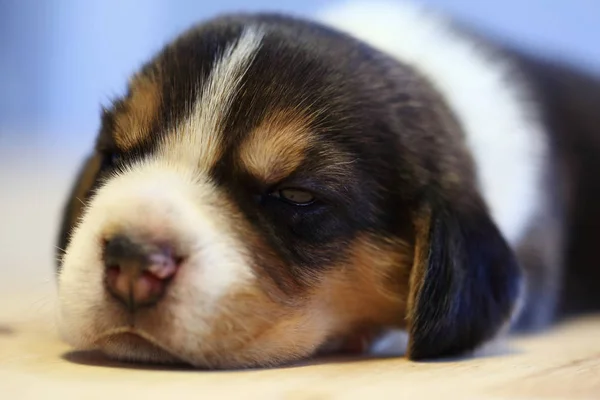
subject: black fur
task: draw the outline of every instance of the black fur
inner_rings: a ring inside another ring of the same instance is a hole
[[[600,309],[600,291],[596,285],[600,280],[600,268],[598,264],[598,238],[600,234],[600,182],[598,175],[600,171],[600,100],[600,76],[564,62],[537,57],[511,50],[510,54],[526,77],[528,85],[534,89],[548,132],[548,139],[552,148],[552,175],[549,183],[555,204],[553,214],[565,220],[561,231],[565,237],[559,267],[562,271],[554,274],[561,281],[557,284],[553,282],[549,289],[557,292],[557,309],[561,316],[574,313],[596,311]]]
[[[410,330],[409,357],[414,360],[453,356],[475,349],[476,345],[492,338],[508,320],[520,293],[522,284],[520,268],[511,250],[482,206],[461,210],[450,204],[433,206],[430,226],[426,232],[429,245],[422,248],[423,253],[417,256],[423,263],[414,267],[422,269],[422,285],[414,300]]]

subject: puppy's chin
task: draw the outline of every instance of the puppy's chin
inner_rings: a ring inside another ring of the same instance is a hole
[[[99,351],[110,359],[122,362],[158,365],[190,366],[201,369],[226,369],[275,367],[311,356],[325,339],[325,335],[312,335],[310,322],[302,318],[302,321],[285,319],[281,320],[275,318],[270,325],[252,326],[252,321],[243,326],[236,322],[223,319],[215,321],[214,328],[207,332],[194,331],[188,326],[178,326],[174,332],[171,326],[161,330],[160,325],[152,324],[156,329],[125,326],[83,336],[72,334],[64,338],[76,349],[82,351]],[[227,333],[220,328],[224,325],[228,326]]]
[[[134,320],[118,308],[117,304],[109,299],[95,303],[96,314],[88,317],[82,325],[72,318],[62,322],[63,338],[78,350],[99,350],[110,358],[119,361],[152,364],[187,365],[202,369],[228,369],[258,367],[274,367],[311,356],[326,339],[330,330],[330,321],[335,319],[304,311],[312,307],[303,307],[299,310],[281,307],[256,294],[252,296],[237,295],[232,301],[223,301],[220,306],[223,310],[210,316],[197,314],[193,316],[195,308],[188,304],[177,304],[173,301],[166,301],[154,309],[144,310],[135,315]]]
[[[82,347],[99,350],[111,359],[124,362],[158,365],[186,365],[201,369],[228,369],[274,367],[292,363],[298,360],[307,358],[313,355],[325,339],[324,336],[302,334],[303,326],[298,325],[293,321],[285,320],[283,321],[274,321],[271,327],[253,333],[254,338],[245,340],[234,333],[215,335],[209,338],[189,332],[185,335],[174,335],[179,339],[171,340],[173,335],[161,336],[161,332],[148,333],[148,331],[135,328],[122,328],[110,330]]]

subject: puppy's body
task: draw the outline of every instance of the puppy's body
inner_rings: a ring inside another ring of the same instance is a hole
[[[538,328],[546,325],[556,316],[556,305],[598,305],[598,295],[573,296],[571,290],[586,290],[575,279],[589,264],[593,243],[570,232],[593,233],[600,223],[589,208],[599,193],[588,176],[596,167],[598,83],[592,78],[503,49],[452,28],[448,22],[410,7],[381,9],[349,7],[323,18],[340,31],[313,23],[274,15],[243,15],[218,18],[186,33],[153,59],[131,82],[128,95],[105,112],[97,146],[77,182],[67,208],[60,247],[66,248],[59,279],[62,325],[69,342],[80,348],[100,348],[115,357],[140,361],[185,361],[198,366],[219,367],[272,365],[304,357],[359,332],[377,333],[390,328],[406,329],[410,336],[408,356],[415,359],[452,355],[475,349],[507,327]],[[586,147],[578,165],[578,147]]]

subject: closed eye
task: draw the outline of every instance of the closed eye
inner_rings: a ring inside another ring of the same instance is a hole
[[[316,200],[315,196],[309,191],[303,189],[293,188],[281,188],[270,193],[270,196],[286,202],[293,205],[300,206],[305,206],[313,204]]]
[[[123,158],[122,155],[116,152],[110,151],[103,151],[102,154],[102,169],[106,170],[109,169],[115,168],[117,166],[121,163]]]

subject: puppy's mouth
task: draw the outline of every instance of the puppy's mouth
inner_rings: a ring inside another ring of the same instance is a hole
[[[140,363],[141,362],[149,364],[185,364],[194,366],[197,364],[181,355],[176,353],[171,349],[163,344],[153,336],[142,330],[131,327],[121,327],[106,331],[97,337],[93,342],[99,349],[110,357],[123,361]]]

